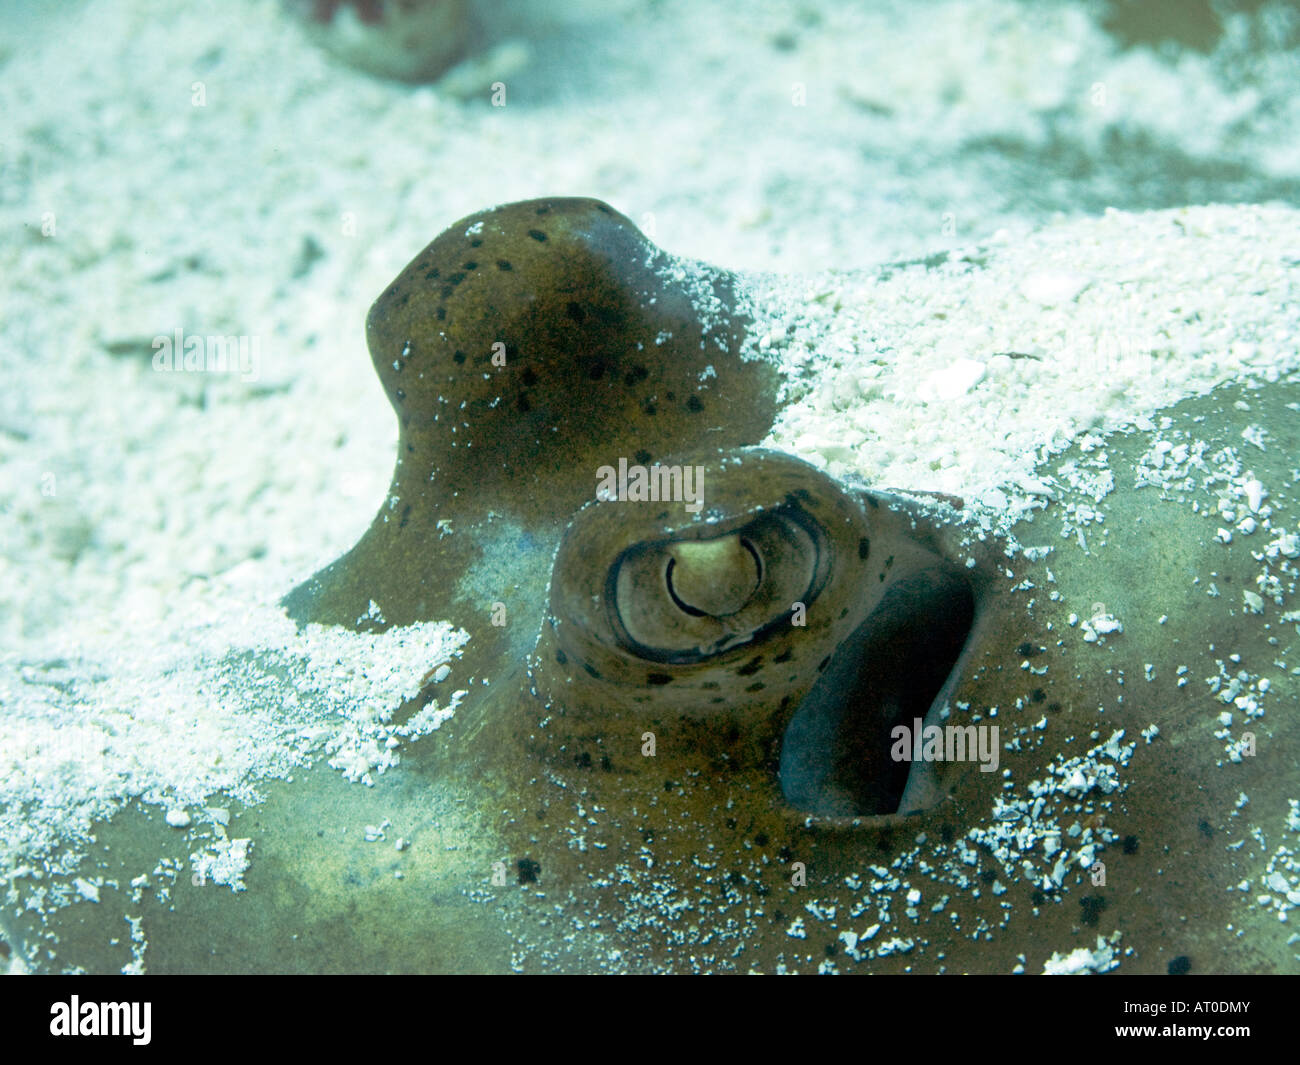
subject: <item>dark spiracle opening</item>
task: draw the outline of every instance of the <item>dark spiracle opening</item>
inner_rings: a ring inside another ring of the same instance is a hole
[[[831,662],[800,705],[784,734],[779,773],[785,799],[799,810],[827,817],[855,817],[912,812],[899,809],[911,772],[929,772],[927,765],[892,759],[892,729],[926,717],[962,653],[974,620],[974,597],[968,582],[951,567],[934,567],[904,578],[891,587],[875,611],[838,647]]]

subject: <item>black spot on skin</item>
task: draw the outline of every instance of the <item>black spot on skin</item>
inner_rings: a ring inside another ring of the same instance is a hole
[[[567,304],[566,311],[567,316],[573,321],[578,324],[582,324],[586,319],[586,313],[580,305],[576,302],[571,301]]]
[[[979,875],[982,883],[986,885],[991,885],[997,877],[994,871],[990,869],[986,869],[981,871]]]
[[[1040,889],[1035,889],[1031,894],[1031,902],[1034,907],[1041,907],[1046,900],[1046,894]]]
[[[516,403],[516,407],[520,413],[528,413],[531,409],[531,405],[526,395],[521,393],[517,398]]]
[[[648,416],[654,416],[657,412],[657,406],[652,402],[647,400],[641,404],[641,409],[644,414]]]
[[[755,835],[754,840],[755,845],[759,847],[766,847],[769,842],[769,838],[766,833],[761,832]]]
[[[1122,844],[1122,852],[1126,855],[1137,854],[1140,843],[1139,838],[1135,835],[1129,835],[1124,838]]]
[[[539,862],[529,858],[521,858],[517,860],[518,884],[530,884],[539,882],[541,868]]]
[[[826,656],[817,667],[817,673],[823,672],[828,665],[831,659],[830,656]]]
[[[475,248],[480,247],[483,243],[482,239],[476,238],[470,241],[470,247]]]
[[[793,648],[787,647],[786,649],[773,659],[774,663],[784,663],[790,660],[793,656]]]
[[[788,863],[793,861],[795,856],[794,853],[789,846],[782,846],[778,852],[779,859],[783,862]]]
[[[697,413],[703,411],[703,403],[697,395],[692,395],[687,399],[686,404],[687,410],[693,413]]]
[[[637,464],[645,466],[649,464],[652,458],[651,453],[643,449],[637,451],[634,456],[636,460]]]
[[[592,759],[589,753],[585,751],[575,756],[574,761],[579,768],[587,769],[592,766]]]
[[[823,950],[828,958],[833,958],[836,956],[837,952],[836,948],[834,944],[827,944]]]
[[[746,692],[755,693],[765,689],[765,683],[760,681],[750,685],[745,690]]]
[[[608,755],[602,755],[600,761],[600,767],[602,771],[609,772],[613,770],[612,762]]]
[[[544,205],[536,208],[534,213],[539,216],[543,216],[549,213],[551,209],[548,205]]]
[[[658,686],[666,685],[672,682],[672,676],[668,674],[658,673],[647,673],[646,683],[651,685]]]
[[[1041,688],[1036,688],[1031,693],[1031,700],[1035,703],[1043,703],[1046,699],[1046,692]]]
[[[729,729],[726,737],[728,742],[734,744],[740,739],[740,731],[737,727],[733,727]],[[735,827],[734,824],[730,827]]]
[[[453,356],[453,360],[458,364],[463,364],[466,360],[467,357],[464,351],[457,350]]]
[[[446,321],[446,307],[440,306],[436,310],[436,316],[439,321]]]
[[[412,507],[409,503],[403,509],[399,522],[399,528],[405,528],[408,523]]]
[[[710,703],[713,705],[718,705],[722,704],[726,702],[725,698],[721,696],[716,696],[710,699]]]
[[[1059,713],[1062,708],[1060,703],[1055,701],[1048,704],[1047,709],[1050,713]]]
[[[893,831],[886,830],[881,832],[876,841],[877,850],[882,853],[890,852],[893,848]]]
[[[545,232],[535,229],[530,229],[527,234],[536,241],[540,242],[544,242],[548,239]]]
[[[592,380],[599,380],[604,376],[606,369],[604,361],[597,359],[591,361],[587,367],[587,375]]]
[[[448,284],[441,287],[441,297],[444,299],[450,298],[454,293],[454,286]]]
[[[655,839],[655,833],[652,827],[642,827],[639,831],[644,843],[653,843]]]
[[[737,675],[742,676],[751,676],[758,672],[762,666],[763,659],[760,654],[736,670]]]
[[[584,671],[588,673],[593,679],[602,680],[603,678],[597,670],[588,663],[584,662],[583,667]]]
[[[1198,823],[1197,827],[1199,832],[1207,839],[1212,838],[1214,833],[1213,829],[1206,819],[1201,819]]]
[[[425,276],[426,280],[435,280],[440,277],[440,273],[439,269],[435,268],[426,273]]]
[[[624,375],[624,384],[631,387],[645,380],[649,375],[649,371],[643,366],[638,364],[630,368],[628,372]]]
[[[951,844],[955,837],[955,832],[952,825],[946,823],[940,826],[940,837],[943,843],[947,844]]]
[[[679,787],[678,783],[672,780],[665,780],[664,787],[664,791],[672,791]]]
[[[538,375],[530,368],[526,368],[522,371],[521,380],[525,387],[534,387],[538,382]]]
[[[404,401],[406,397],[405,391],[401,389],[397,389],[395,393],[397,400],[400,402]]]
[[[464,263],[463,266],[464,270],[471,271],[478,269],[478,263],[472,260]]]
[[[1106,908],[1108,904],[1104,897],[1097,895],[1089,895],[1080,899],[1081,913],[1081,922],[1087,926],[1096,926],[1102,913]]]
[[[502,259],[497,261],[497,266],[500,271],[512,271],[513,267],[510,261]]]
[[[870,545],[868,538],[860,538],[858,546],[858,555],[859,559],[865,561],[869,556]]]
[[[665,397],[667,401],[671,402],[675,401],[675,392],[670,390],[666,392]]]
[[[1189,957],[1184,954],[1170,960],[1167,967],[1167,971],[1168,975],[1185,975],[1191,972],[1191,961]]]
[[[467,276],[465,272],[461,271],[457,271],[447,277],[447,283],[453,287],[458,286]]]
[[[567,664],[567,656],[562,649],[557,649],[555,656],[555,661],[561,665]]]

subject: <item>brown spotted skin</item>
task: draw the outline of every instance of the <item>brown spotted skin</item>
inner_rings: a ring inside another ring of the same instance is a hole
[[[359,626],[373,599],[389,625],[446,618],[482,634],[493,600],[536,620],[541,615],[551,555],[569,518],[595,492],[597,468],[621,458],[641,464],[701,443],[724,448],[759,442],[774,420],[777,374],[769,364],[742,361],[738,353],[747,323],[734,312],[732,275],[710,267],[674,260],[650,243],[628,219],[594,199],[546,199],[502,206],[462,219],[429,244],[375,301],[366,324],[373,363],[400,421],[399,454],[389,498],[356,548],[292,592],[284,602],[294,619]],[[691,297],[713,307],[705,324]]]

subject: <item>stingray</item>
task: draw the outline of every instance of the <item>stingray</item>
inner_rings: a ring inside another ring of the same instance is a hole
[[[170,908],[150,913],[150,971],[1028,971],[1111,968],[1146,972],[1271,971],[1292,965],[1285,924],[1247,912],[1233,885],[1258,882],[1271,858],[1238,818],[1240,794],[1286,824],[1280,783],[1294,779],[1297,732],[1264,707],[1294,705],[1293,549],[1297,381],[1235,386],[1171,407],[1162,425],[1105,441],[1117,484],[1102,534],[1060,536],[1089,495],[1068,485],[1033,519],[1000,536],[963,500],[841,482],[794,457],[759,446],[777,412],[778,371],[752,354],[743,281],[726,271],[666,256],[611,207],[590,199],[548,199],[498,207],[459,221],[427,246],[377,299],[366,322],[371,357],[401,425],[389,496],[358,545],[284,598],[293,619],[363,631],[445,618],[471,634],[451,673],[468,695],[445,724],[372,789],[356,788],[321,766],[238,817],[259,848],[245,896],[181,887]],[[317,823],[378,823],[384,816],[411,842],[405,853],[323,838]],[[1234,404],[1247,401],[1268,442],[1244,476]],[[1224,541],[1212,516],[1224,505],[1252,513],[1257,534]],[[1156,456],[1182,456],[1177,478],[1155,476]],[[1095,461],[1095,440],[1051,463]],[[432,676],[408,714],[444,690]],[[121,863],[136,837],[109,835]]]
[[[1106,551],[1034,562],[973,524],[958,501],[845,486],[792,457],[756,448],[776,412],[773,368],[742,353],[749,324],[733,274],[667,257],[606,205],[590,200],[544,200],[497,208],[458,222],[426,248],[376,301],[368,320],[368,346],[402,426],[391,496],[358,547],[285,600],[299,620],[356,624],[373,598],[391,624],[446,617],[472,634],[458,674],[493,689],[464,709],[418,769],[479,808],[475,837],[492,841],[516,891],[498,903],[519,965],[575,967],[808,969],[828,965],[1009,970],[1083,947],[1104,955],[1120,927],[1143,946],[1138,967],[1269,968],[1285,951],[1234,941],[1232,962],[1205,948],[1208,909],[1227,900],[1169,877],[1159,906],[1144,897],[1178,850],[1221,870],[1222,820],[1249,769],[1195,776],[1200,804],[1171,802],[1188,733],[1220,723],[1207,712],[1193,725],[1178,717],[1195,696],[1177,682],[1225,643],[1262,659],[1269,633],[1237,604],[1223,613],[1181,577],[1230,565],[1195,515],[1166,498],[1112,524]],[[601,476],[620,465],[700,474],[700,499],[599,495]],[[1189,921],[1169,929],[1170,894]],[[1295,426],[1274,401],[1275,434]],[[1285,760],[1286,742],[1274,736],[1269,758]]]
[[[973,590],[986,584],[983,573],[959,573],[952,536],[915,505],[878,492],[847,493],[803,460],[754,447],[773,423],[777,379],[771,364],[740,355],[748,323],[737,307],[736,280],[724,271],[670,259],[606,204],[569,198],[507,205],[464,219],[430,244],[375,301],[366,326],[373,362],[400,420],[399,458],[387,501],[356,548],[288,595],[284,603],[295,620],[373,628],[444,618],[472,633],[459,675],[497,680],[501,661],[527,658],[527,695],[539,713],[557,718],[545,740],[559,757],[637,765],[647,729],[660,747],[759,767],[786,752],[785,790],[826,811],[833,800],[811,791],[882,789],[902,799],[898,765],[846,768],[852,756],[839,752],[838,782],[811,779],[823,769],[811,746],[846,742],[873,760],[881,748],[870,728],[894,724],[882,716],[843,722],[844,704],[826,696],[858,687],[849,677],[874,660],[868,701],[893,703],[901,714],[926,709],[937,693],[904,681],[908,669],[946,677],[973,621]],[[922,604],[932,630],[906,637],[908,604]],[[781,745],[790,717],[803,705],[797,741]],[[484,716],[517,730],[518,712],[499,710]],[[812,704],[802,703],[823,671],[828,674]],[[595,503],[605,478],[612,497]],[[715,744],[735,729],[745,737]]]

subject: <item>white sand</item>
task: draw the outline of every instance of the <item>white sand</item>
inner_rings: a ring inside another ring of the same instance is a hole
[[[1108,431],[1130,425],[1178,399],[1238,377],[1273,383],[1296,366],[1300,319],[1300,213],[1290,208],[1206,207],[1133,215],[1110,211],[1102,218],[1053,225],[1023,240],[997,239],[928,271],[918,264],[886,278],[825,276],[774,286],[800,309],[773,325],[758,344],[783,351],[792,391],[804,396],[784,410],[769,442],[845,476],[854,475],[876,485],[961,494],[998,511],[1010,522],[1054,493],[1051,484],[1030,475],[1032,465],[1088,430]]]
[[[1186,169],[1158,186],[1170,204],[1207,186],[1216,168],[1239,168],[1221,195],[1268,199],[1300,181],[1300,103],[1294,50],[1242,56],[1249,25],[1234,21],[1219,53],[1164,62],[1145,50],[1119,54],[1075,4],[1025,6],[1004,0],[846,9],[835,3],[720,3],[493,5],[497,39],[530,37],[531,63],[510,74],[508,104],[376,82],[338,67],[310,48],[270,2],[97,2],[10,11],[0,73],[0,504],[0,877],[32,864],[71,870],[89,824],[132,798],[194,811],[218,789],[255,799],[257,782],[325,749],[357,780],[391,760],[385,715],[455,644],[435,627],[379,639],[318,632],[299,637],[273,607],[278,595],[355,542],[385,494],[396,427],[363,349],[366,306],[424,243],[457,218],[493,203],[551,194],[600,196],[634,219],[665,248],[737,269],[813,274],[944,252],[954,261],[933,270],[756,282],[769,350],[793,369],[792,397],[773,442],[877,483],[971,493],[993,505],[1026,504],[1044,487],[1023,483],[1036,451],[1091,426],[1112,426],[1229,377],[1294,369],[1300,215],[1286,208],[1223,208],[1095,217],[1109,202],[1130,202],[1137,163]],[[258,337],[255,376],[153,373],[152,339],[183,333]],[[297,705],[264,699],[255,670],[229,675],[227,651],[272,647],[303,693]],[[1096,166],[1073,180],[1050,169],[1073,152]],[[979,244],[987,266],[971,271],[960,256]],[[1290,32],[1272,15],[1273,40]]]

